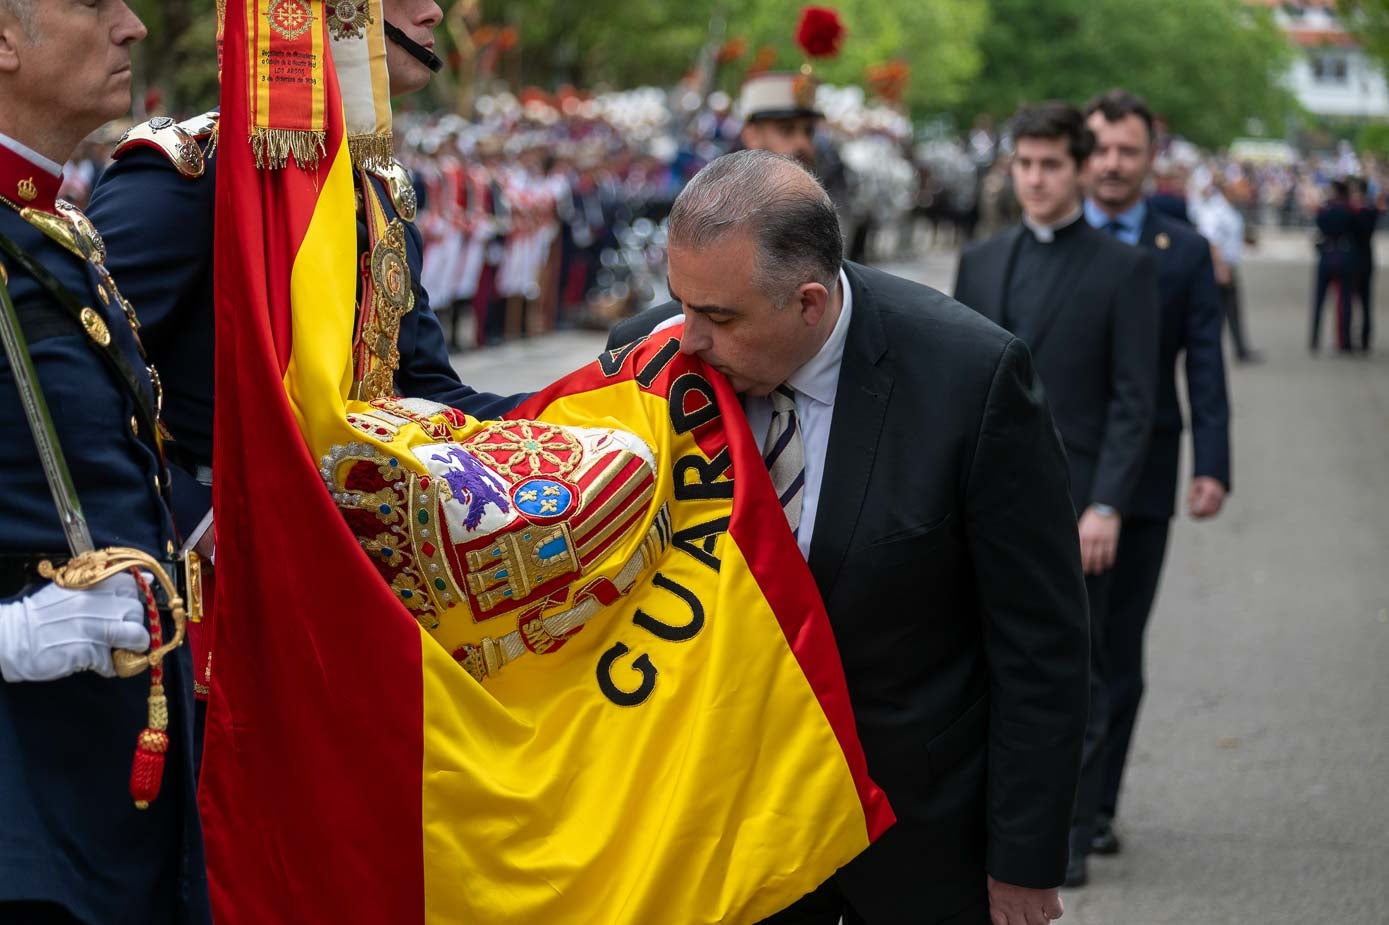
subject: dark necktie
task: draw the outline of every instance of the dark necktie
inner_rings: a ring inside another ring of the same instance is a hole
[[[1111,221],[1104,226],[1104,230],[1105,230],[1115,237],[1118,238],[1124,230],[1124,226],[1119,221]]]
[[[805,478],[804,451],[793,392],[789,386],[781,385],[769,396],[772,406],[772,419],[763,449],[763,458],[793,533],[798,530],[801,512]]]

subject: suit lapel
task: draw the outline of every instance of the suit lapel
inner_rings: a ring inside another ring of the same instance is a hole
[[[858,522],[879,444],[893,378],[878,366],[887,346],[879,310],[861,267],[846,263],[845,269],[853,294],[853,304],[841,367],[814,530],[808,562],[823,599],[827,601]]]
[[[1146,210],[1139,240],[1139,246],[1152,250],[1155,246],[1155,241],[1158,229],[1154,210],[1150,204]]]
[[[1160,307],[1164,308],[1172,302],[1173,294],[1180,288],[1180,279],[1174,272],[1176,266],[1170,254],[1166,253],[1171,249],[1170,238],[1163,247],[1156,246],[1160,228],[1156,211],[1149,205],[1145,217],[1138,244],[1154,256],[1157,275]]]
[[[1041,313],[1033,322],[1030,338],[1020,331],[1014,332],[1026,342],[1034,355],[1040,351],[1041,346],[1061,311],[1069,303],[1065,298],[1096,253],[1096,248],[1080,246],[1068,248],[1063,257],[1064,263],[1041,303]],[[1105,232],[1096,232],[1087,225],[1076,230],[1080,234],[1101,234]],[[1078,221],[1083,223],[1087,220],[1082,216]]]

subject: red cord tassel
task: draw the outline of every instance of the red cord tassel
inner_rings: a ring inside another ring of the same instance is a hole
[[[169,737],[166,731],[147,728],[139,735],[130,778],[130,791],[138,809],[146,809],[158,796],[162,781],[166,753],[169,747]]]
[[[157,798],[161,786],[166,754],[170,744],[168,732],[168,703],[164,692],[162,662],[151,665],[151,687],[149,701],[148,725],[138,736],[130,779],[130,792],[137,809],[144,810]],[[162,628],[152,589],[143,579],[138,570],[132,569],[145,598],[152,649],[162,645]]]

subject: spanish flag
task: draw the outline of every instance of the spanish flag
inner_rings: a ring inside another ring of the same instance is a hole
[[[354,190],[337,77],[322,47],[324,10],[311,0],[234,0],[228,9],[217,201],[217,393],[215,504],[219,554],[212,690],[200,795],[216,921],[236,923],[752,923],[795,901],[864,849],[893,822],[890,807],[867,775],[828,618],[779,506],[737,401],[726,382],[664,336],[604,356],[533,397],[505,421],[479,422],[449,408],[391,395],[362,398],[354,342],[368,322],[389,330],[393,311],[410,308],[399,288],[397,238],[382,234],[370,253],[373,319],[359,319]],[[312,132],[321,89],[323,145],[279,144],[288,166],[258,168],[253,140],[269,131]],[[286,68],[264,53],[264,29],[289,46]]]

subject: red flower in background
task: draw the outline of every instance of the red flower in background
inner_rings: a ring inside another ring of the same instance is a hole
[[[837,54],[845,34],[845,28],[836,10],[826,7],[807,6],[802,11],[801,19],[796,32],[796,41],[808,56],[815,58],[833,56]]]

